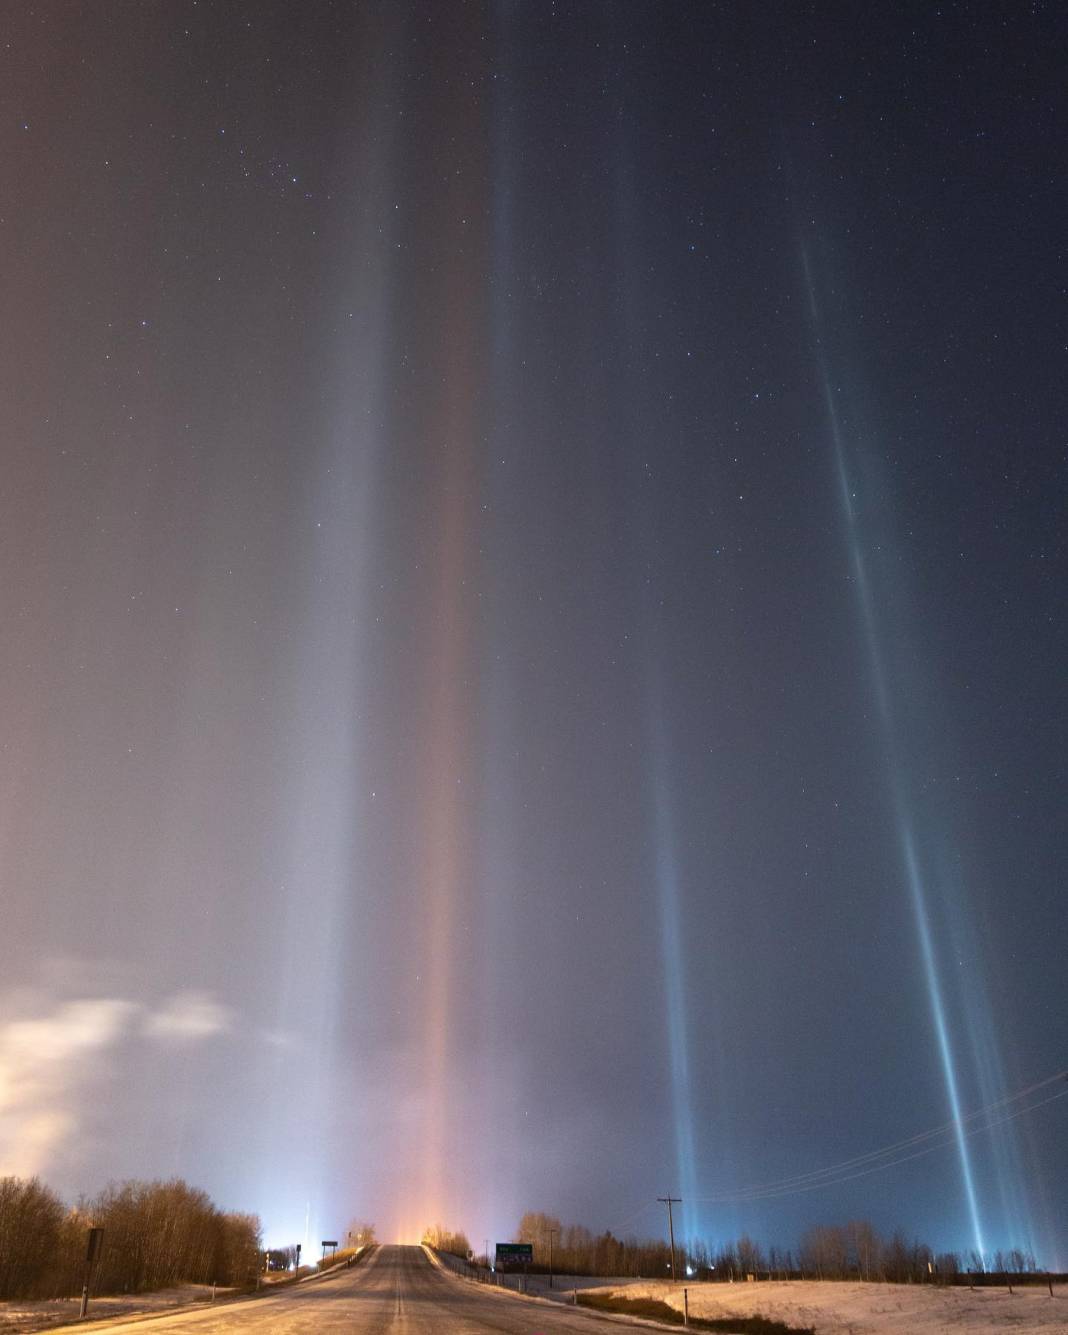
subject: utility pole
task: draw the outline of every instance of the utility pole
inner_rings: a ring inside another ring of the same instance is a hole
[[[675,1247],[673,1229],[673,1224],[672,1207],[674,1203],[682,1203],[680,1198],[672,1198],[670,1196],[663,1198],[657,1198],[658,1202],[666,1204],[668,1209],[670,1245],[671,1251],[671,1272],[672,1280],[674,1283],[676,1278],[675,1259]]]
[[[549,1235],[549,1288],[554,1287],[553,1274],[553,1240],[554,1234],[558,1234],[559,1230],[555,1228],[548,1229]]]

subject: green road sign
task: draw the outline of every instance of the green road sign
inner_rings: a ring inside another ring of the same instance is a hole
[[[496,1260],[498,1264],[530,1264],[533,1259],[533,1245],[526,1243],[498,1243],[496,1245]]]

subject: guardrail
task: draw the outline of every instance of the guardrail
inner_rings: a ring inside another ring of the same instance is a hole
[[[477,1266],[453,1254],[430,1248],[441,1264],[462,1278],[494,1287],[510,1289],[515,1292],[523,1293],[528,1291],[526,1285],[527,1276],[520,1272],[509,1272],[498,1270],[492,1270]]]
[[[578,1293],[586,1289],[618,1287],[637,1282],[634,1277],[578,1275],[556,1271],[552,1277],[540,1266],[529,1273],[523,1271],[495,1270],[473,1264],[452,1254],[442,1252],[423,1243],[442,1265],[456,1275],[469,1281],[566,1304],[578,1304]]]

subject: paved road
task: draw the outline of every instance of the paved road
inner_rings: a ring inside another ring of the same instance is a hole
[[[305,1284],[268,1297],[138,1321],[135,1326],[125,1322],[93,1323],[88,1330],[150,1335],[205,1335],[255,1332],[259,1335],[399,1335],[482,1335],[486,1331],[507,1335],[537,1335],[541,1332],[576,1332],[587,1335],[621,1329],[586,1312],[516,1298],[439,1272],[419,1247],[383,1246],[361,1265],[316,1282]]]

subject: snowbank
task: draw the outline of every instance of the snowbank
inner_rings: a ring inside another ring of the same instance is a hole
[[[943,1335],[947,1331],[988,1332],[1012,1331],[1014,1335],[1044,1335],[1068,1331],[1068,1285],[1054,1285],[1052,1299],[1046,1286],[1017,1287],[1011,1296],[1006,1289],[941,1288],[936,1286],[818,1281],[776,1281],[755,1283],[692,1284],[688,1286],[690,1315],[716,1317],[761,1315],[801,1327],[813,1327],[819,1335]],[[656,1297],[682,1311],[684,1286],[653,1280],[598,1290],[628,1297]]]

